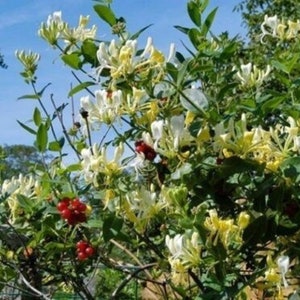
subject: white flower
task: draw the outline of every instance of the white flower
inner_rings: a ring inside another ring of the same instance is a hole
[[[277,263],[279,271],[280,271],[284,286],[285,287],[289,286],[288,285],[287,281],[285,277],[286,273],[287,273],[289,268],[290,260],[288,256],[282,255],[284,256],[280,256],[277,260]]]
[[[101,148],[95,143],[92,148],[86,148],[81,151],[82,159],[81,163],[82,167],[82,171],[84,178],[87,183],[93,183],[97,188],[98,184],[97,179],[99,174],[104,175],[107,181],[107,184],[109,184],[110,178],[115,174],[119,174],[122,170],[122,166],[120,161],[122,156],[124,152],[124,146],[121,142],[114,151],[114,156],[110,161],[107,156],[107,150],[105,146]]]
[[[240,70],[236,73],[237,78],[240,80],[242,86],[249,87],[259,86],[264,82],[262,81],[266,80],[272,68],[268,65],[265,70],[258,69],[254,64],[253,66],[251,62],[247,64],[243,64],[240,66]],[[236,68],[233,69],[236,70]]]
[[[274,37],[276,37],[277,33],[277,28],[279,24],[279,21],[277,15],[270,17],[267,15],[265,15],[264,20],[265,21],[261,24],[262,36],[262,40],[265,35],[270,35]]]
[[[52,26],[55,23],[59,25],[62,25],[63,24],[62,17],[62,12],[60,11],[56,11],[51,15],[49,15],[46,23],[48,27]]]
[[[172,258],[175,259],[179,257],[183,254],[183,235],[178,234],[173,238],[171,238],[168,234],[166,237],[165,242],[167,247],[172,255]]]
[[[176,150],[177,152],[180,142],[180,138],[183,136],[184,132],[184,117],[183,115],[179,115],[177,116],[173,116],[170,121],[170,127],[172,134],[173,138],[173,142],[174,150]]]
[[[88,119],[91,125],[96,124],[94,125],[99,125],[102,123],[110,124],[114,122],[120,112],[120,107],[122,103],[123,99],[122,92],[119,90],[111,92],[107,92],[106,90],[96,90],[95,95],[96,100],[94,103],[89,96],[82,97],[80,100],[81,106],[84,110],[88,112]]]
[[[172,238],[168,235],[166,236],[165,241],[166,245],[168,248],[172,256],[169,260],[171,264],[175,260],[179,259],[182,263],[185,268],[193,267],[197,267],[200,262],[200,257],[201,247],[199,243],[199,236],[198,232],[193,232],[191,236],[186,234],[185,235],[177,234]]]
[[[159,140],[161,139],[163,135],[163,130],[164,122],[163,120],[159,120],[151,123],[151,128],[152,136],[155,141],[153,147],[155,151],[157,151],[158,145]]]

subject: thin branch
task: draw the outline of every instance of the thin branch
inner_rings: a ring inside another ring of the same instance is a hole
[[[72,71],[72,74],[81,85],[82,82],[79,77],[78,77],[74,71]],[[84,89],[92,96],[95,97],[95,95],[89,88],[85,87]],[[94,77],[93,79],[95,80]]]
[[[79,153],[73,144],[66,129],[64,124],[63,119],[61,112],[59,112],[57,107],[53,98],[53,94],[52,93],[50,97],[51,101],[51,102],[54,108],[59,121],[63,130],[63,133],[67,140],[69,144],[77,156],[79,160],[80,159],[80,155]]]
[[[38,98],[37,99],[43,111],[48,119],[50,120],[50,116],[45,106],[44,105],[40,96],[40,93],[38,93],[34,84],[33,82],[31,85],[33,89],[35,94]],[[58,140],[53,126],[51,122],[50,121],[50,125],[51,131],[53,136],[56,141]],[[44,88],[43,90],[51,84],[49,82]]]
[[[153,264],[148,264],[144,266],[143,266],[136,270],[132,273],[128,275],[114,291],[111,296],[111,299],[118,299],[116,298],[121,290],[135,277],[136,277],[136,275],[142,271],[147,270],[145,269],[151,268],[157,264],[155,263],[151,263]]]

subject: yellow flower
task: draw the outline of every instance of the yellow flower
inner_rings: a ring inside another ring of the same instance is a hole
[[[239,228],[243,230],[244,229],[249,225],[250,218],[249,214],[245,213],[247,212],[244,212],[244,211],[240,213],[238,217],[238,224]]]
[[[278,274],[277,269],[278,268],[272,268],[268,269],[265,273],[265,280],[270,283],[275,284],[276,284],[280,283],[281,279],[281,276]]]

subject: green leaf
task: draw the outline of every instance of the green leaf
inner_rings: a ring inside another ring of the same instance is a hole
[[[68,97],[72,97],[73,95],[90,86],[95,85],[95,82],[87,81],[89,82],[85,82],[81,83],[70,90],[69,95],[68,93]]]
[[[35,143],[37,148],[40,152],[42,152],[46,151],[47,148],[48,138],[47,126],[46,125],[42,123],[39,127],[37,132],[36,141]]]
[[[221,166],[220,164],[219,171],[220,171],[223,178],[227,178],[235,174],[240,174],[246,172],[252,172],[255,170],[258,174],[262,173],[264,169],[264,165],[252,160],[248,159],[243,159],[236,156],[231,156],[233,157],[225,158],[223,162]]]
[[[66,171],[68,172],[72,172],[81,170],[82,166],[81,168],[81,164],[71,164],[67,166]]]
[[[191,42],[195,48],[199,48],[198,47],[201,42],[201,34],[198,29],[194,28],[191,28],[190,30],[189,28],[188,35]]]
[[[190,29],[188,28],[177,25],[175,25],[174,28],[175,28],[181,32],[185,34],[189,34],[188,33]]]
[[[171,63],[167,62],[166,67],[168,73],[172,78],[175,83],[177,81],[178,71],[176,67]]]
[[[52,151],[58,152],[62,150],[65,140],[66,139],[62,138],[61,139],[57,141],[53,141],[49,143],[48,148],[51,152]]]
[[[205,95],[198,89],[187,89],[183,91],[181,96],[180,97],[180,101],[182,106],[189,111],[190,111],[196,114],[200,112],[203,113],[204,109],[208,107],[208,101]]]
[[[202,36],[206,36],[210,29],[212,25],[218,8],[215,8],[215,9],[211,11],[205,20],[203,25],[201,29],[201,34]]]
[[[33,129],[21,122],[17,120],[18,124],[24,129],[28,132],[32,134],[36,135],[37,132]]]
[[[33,120],[36,126],[39,126],[40,125],[42,121],[42,117],[39,109],[36,107],[34,110],[33,116]]]
[[[111,239],[116,237],[120,234],[123,224],[123,220],[119,218],[117,218],[115,214],[110,214],[104,219],[103,228],[103,238],[105,242],[107,242]]]
[[[300,157],[298,156],[296,157],[292,157],[285,160],[283,162],[280,167],[281,171],[282,170],[285,177],[291,178],[295,181],[297,182],[299,180],[300,176]]]
[[[274,109],[278,108],[280,104],[284,101],[285,97],[286,96],[282,96],[280,97],[276,97],[268,100],[264,102],[261,106],[261,110],[264,112]]]
[[[177,180],[181,179],[184,175],[190,174],[193,170],[192,165],[188,163],[184,163],[181,167],[176,170],[171,176],[173,180]]]
[[[89,63],[93,66],[91,67],[95,67],[99,65],[99,63],[97,59],[97,52],[98,48],[95,43],[90,40],[85,40],[82,45],[81,47],[81,51],[84,58],[84,61]]]
[[[265,234],[267,226],[267,220],[266,216],[262,215],[261,215],[248,225],[245,229],[243,235],[243,240],[245,240],[245,244],[254,245],[261,241],[262,236]]]
[[[28,95],[24,95],[22,96],[17,98],[18,100],[27,99],[32,99],[36,100],[40,98],[39,95],[35,94],[26,94]]]
[[[203,13],[208,6],[210,1],[211,0],[202,0],[200,5],[201,5],[200,8],[200,13]]]
[[[187,5],[187,10],[190,18],[193,22],[193,23],[199,27],[201,26],[201,16],[199,7],[196,2],[192,1],[189,1]]]
[[[289,70],[286,64],[280,63],[282,62],[272,60],[271,63],[271,65],[277,69],[282,71],[288,74],[289,74]]]
[[[153,25],[154,24],[149,24],[151,25],[148,25],[141,29],[130,37],[130,39],[134,40],[138,38],[142,32],[143,32]]]
[[[69,54],[66,54],[61,57],[65,64],[66,64],[72,68],[78,70],[81,68],[82,64],[78,53],[73,53]]]
[[[115,15],[112,10],[108,7],[104,5],[96,5],[95,4],[94,9],[100,18],[111,26],[115,25],[117,21],[117,19]]]
[[[51,83],[49,83],[43,87],[42,90],[41,90],[36,94],[40,97],[38,98],[42,97],[43,94],[46,89],[50,84],[51,86]]]

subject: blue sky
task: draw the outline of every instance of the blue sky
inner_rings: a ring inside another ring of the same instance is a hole
[[[0,52],[4,55],[5,61],[8,65],[8,69],[4,70],[0,69],[0,114],[0,145],[25,144],[33,144],[33,137],[17,124],[17,119],[25,123],[29,121],[36,103],[32,100],[16,100],[20,96],[33,93],[30,86],[26,85],[19,74],[22,69],[21,65],[15,58],[14,54],[17,49],[31,50],[41,54],[41,59],[38,71],[38,85],[41,89],[46,83],[52,83],[49,89],[45,94],[45,102],[49,101],[49,94],[54,93],[55,100],[59,103],[66,101],[68,92],[71,82],[75,82],[71,76],[68,68],[64,67],[58,58],[58,53],[50,47],[36,34],[41,22],[47,20],[48,15],[55,11],[62,11],[63,19],[73,26],[77,25],[79,15],[90,15],[92,24],[96,24],[98,28],[98,35],[104,40],[110,40],[110,31],[107,25],[99,20],[93,10],[93,6],[96,2],[89,0],[0,0]],[[184,38],[183,34],[174,29],[173,25],[189,26],[190,22],[185,9],[187,0],[114,0],[113,5],[116,15],[125,17],[128,30],[133,33],[141,28],[150,24],[155,24],[145,32],[139,42],[141,48],[148,36],[152,36],[155,45],[167,54],[170,43],[175,42],[177,49],[182,47],[180,41]],[[245,29],[241,27],[241,19],[238,13],[233,13],[232,10],[239,0],[211,0],[210,7],[219,7],[213,30],[214,34],[229,30],[230,35],[243,34]],[[75,103],[79,104],[79,97],[75,98]]]

